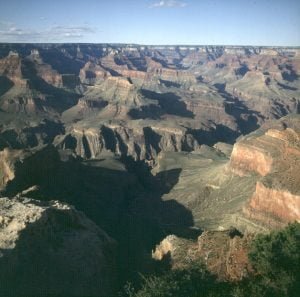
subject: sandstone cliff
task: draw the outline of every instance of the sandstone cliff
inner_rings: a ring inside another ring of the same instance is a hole
[[[158,125],[154,121],[150,127],[148,122],[138,121],[136,123],[123,125],[124,122],[106,123],[97,128],[91,128],[83,129],[79,127],[74,127],[65,137],[57,137],[55,142],[58,147],[64,149],[70,149],[75,151],[78,156],[89,159],[99,158],[103,152],[110,151],[119,156],[130,156],[137,160],[155,160],[158,154],[162,151],[171,151],[192,150],[196,149],[199,145],[192,135],[188,133],[188,130],[182,127],[178,127],[165,123],[165,125]]]
[[[244,208],[245,214],[253,220],[257,220],[270,226],[282,223],[300,220],[300,202],[299,189],[300,179],[297,173],[300,169],[300,139],[299,120],[297,115],[289,119],[280,121],[283,125],[283,127],[267,129],[267,127],[262,135],[255,135],[255,133],[245,138],[235,145],[231,157],[230,166],[235,173],[242,174],[256,173],[263,177],[258,179],[256,186],[255,192],[251,198],[248,206]]]

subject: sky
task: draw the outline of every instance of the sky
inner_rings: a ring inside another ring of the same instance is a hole
[[[109,43],[132,43],[154,45],[164,44],[175,45],[231,45],[284,46],[300,46],[300,0],[86,0],[82,1],[70,0],[0,0],[0,42],[36,42]]]

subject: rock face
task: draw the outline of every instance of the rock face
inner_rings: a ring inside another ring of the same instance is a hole
[[[0,74],[6,76],[16,83],[20,82],[21,83],[22,74],[21,73],[21,58],[17,52],[15,52],[11,51],[7,57],[0,60]]]
[[[34,49],[35,50],[31,50],[31,54],[26,58],[29,60],[33,62],[38,76],[42,78],[47,83],[56,87],[63,87],[63,82],[62,75],[52,68],[51,65],[44,63],[42,59],[38,50]]]
[[[218,275],[219,277],[231,280],[241,280],[253,271],[248,259],[248,251],[250,243],[254,236],[250,234],[243,236],[240,234],[233,234],[237,231],[233,229],[228,231],[214,231],[216,232],[208,231],[203,233],[198,239],[198,249],[199,253],[204,260],[209,270]]]
[[[268,174],[276,167],[283,165],[283,160],[286,156],[289,159],[297,158],[299,154],[300,135],[297,128],[296,130],[289,128],[281,130],[273,129],[267,130],[263,135],[256,137],[249,136],[240,141],[234,146],[230,162],[231,168],[241,175],[246,174],[246,172],[255,172],[265,177]]]
[[[14,123],[17,127],[10,125],[2,130],[0,130],[0,149],[2,150],[7,148],[12,149],[20,150],[26,148],[31,149],[45,145],[51,143],[54,139],[56,135],[64,132],[62,124],[58,122],[54,122],[45,120],[41,121],[35,123],[34,121],[28,125],[30,127],[26,127],[27,122],[24,122],[21,118],[19,122],[17,118]]]
[[[257,182],[255,192],[250,201],[248,206],[244,210],[248,217],[255,220],[261,221],[268,225],[281,225],[278,223],[286,223],[296,221],[300,222],[300,195],[291,193],[288,189],[276,189],[270,188],[266,186],[261,182]]]
[[[137,160],[155,160],[156,156],[162,151],[180,151],[183,149],[191,151],[198,147],[198,143],[192,135],[187,133],[187,129],[172,126],[160,126],[153,123],[153,126],[148,127],[146,122],[140,121],[134,125],[123,125],[123,123],[107,124],[102,126],[97,129],[89,129],[83,130],[76,127],[65,137],[56,139],[58,148],[75,150],[76,154],[84,158],[96,158],[101,156],[102,152],[110,151],[119,156],[130,156]]]
[[[262,176],[257,183],[255,192],[250,200],[249,205],[244,210],[247,215],[252,219],[260,221],[268,225],[276,224],[276,220],[283,223],[300,220],[300,202],[299,189],[300,179],[297,173],[300,169],[300,134],[298,117],[294,116],[286,121],[282,120],[282,127],[270,128],[266,128],[262,135],[253,134],[245,138],[235,145],[231,156],[230,165],[233,171],[242,174],[256,173]]]
[[[69,296],[108,296],[112,294],[114,274],[115,242],[109,237],[82,213],[76,211],[73,207],[54,201],[46,203],[26,198],[0,198],[0,245],[1,257],[0,262],[1,296],[41,296],[47,291],[46,295]]]
[[[109,76],[110,76],[110,73],[104,70],[101,66],[91,62],[87,62],[84,66],[80,71],[79,76],[81,82],[85,84],[94,85],[104,80]]]
[[[222,231],[204,231],[198,238],[198,240],[187,240],[174,235],[170,235],[165,238],[161,242],[152,253],[152,257],[157,261],[165,261],[169,260],[172,269],[184,267],[192,261],[195,262],[199,261],[204,263],[209,271],[220,279],[234,281],[241,280],[253,271],[247,256],[250,243],[254,236],[252,233],[244,236],[234,229],[230,230]]]
[[[20,151],[12,151],[8,149],[4,149],[4,150],[0,152],[0,190],[1,190],[5,187],[7,183],[15,178],[14,167],[15,164],[18,159],[19,161],[21,157],[24,157],[24,152]]]
[[[263,176],[267,175],[271,169],[273,160],[269,154],[267,149],[265,150],[258,147],[244,145],[243,143],[239,143],[234,146],[232,153],[230,164],[233,170],[238,174],[242,175],[248,172],[254,172],[259,174]]]

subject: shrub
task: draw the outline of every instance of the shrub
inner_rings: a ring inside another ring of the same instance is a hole
[[[136,291],[128,285],[127,290],[127,297],[227,297],[296,297],[300,296],[300,223],[294,223],[288,225],[285,229],[278,231],[274,231],[267,235],[258,235],[253,241],[250,246],[249,259],[255,270],[255,274],[237,283],[228,283],[217,281],[206,269],[203,264],[195,263],[191,263],[187,268],[168,271],[159,276],[159,275],[143,277],[142,285],[140,290]]]
[[[196,263],[191,263],[187,268],[174,270],[169,271],[160,276],[143,277],[143,283],[142,287],[138,292],[134,292],[131,287],[127,292],[129,297],[181,297],[185,296],[194,297],[221,297],[229,296],[229,292],[228,287],[225,283],[219,282],[208,272],[202,264]]]
[[[250,261],[259,276],[260,276],[259,281],[260,285],[265,286],[269,295],[282,297],[285,296],[299,296],[300,268],[300,223],[294,223],[288,225],[285,229],[278,231],[274,231],[267,235],[258,235],[256,239],[252,242],[250,249],[249,256]]]

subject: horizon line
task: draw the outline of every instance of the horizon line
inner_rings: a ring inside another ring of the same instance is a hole
[[[0,41],[0,45],[103,45],[110,46],[108,45],[117,46],[129,46],[152,47],[255,47],[260,48],[258,47],[271,48],[300,48],[300,45],[257,45],[245,44],[241,45],[227,44],[152,44],[134,43],[112,42],[6,42]]]

